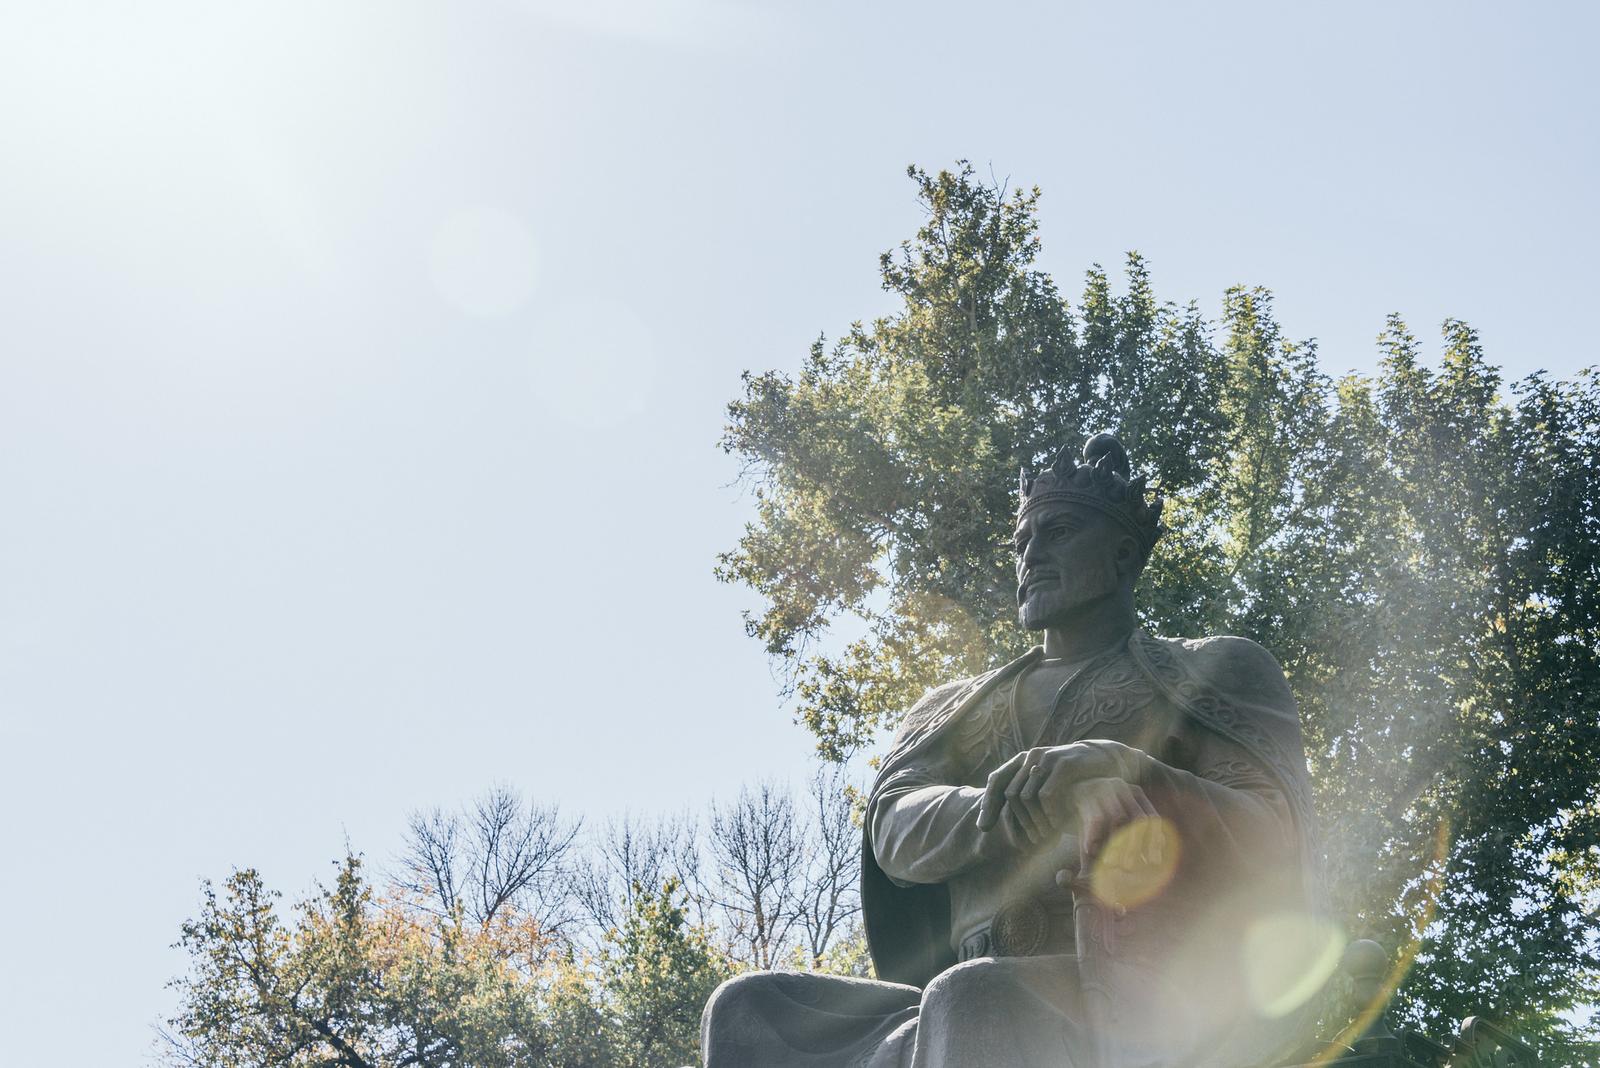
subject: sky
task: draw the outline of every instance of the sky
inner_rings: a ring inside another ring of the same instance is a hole
[[[742,371],[797,367],[814,338],[894,310],[877,277],[877,254],[911,235],[920,219],[907,164],[938,168],[965,157],[998,180],[1042,187],[1042,263],[1070,293],[1088,266],[1143,252],[1160,296],[1216,309],[1230,284],[1268,285],[1288,336],[1317,338],[1327,370],[1370,369],[1384,316],[1398,310],[1431,346],[1445,317],[1467,318],[1511,376],[1594,364],[1599,102],[1591,55],[1600,9],[1580,3],[739,3],[732,0],[367,0],[104,3],[10,0],[0,14],[0,813],[4,824],[0,1023],[15,1064],[142,1064],[184,958],[172,946],[206,879],[249,865],[293,898],[350,845],[381,865],[396,853],[407,813],[507,783],[594,825],[617,815],[695,811],[757,779],[805,776],[811,748],[739,614],[757,601],[711,575],[751,512],[718,433]]]

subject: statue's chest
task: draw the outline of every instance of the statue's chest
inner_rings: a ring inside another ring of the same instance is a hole
[[[1060,745],[1082,740],[1102,739],[1120,742],[1176,766],[1187,767],[1186,716],[1161,693],[1128,656],[1075,673],[1051,675],[1048,671],[1027,674],[992,691],[980,704],[958,718],[941,743],[945,772],[966,785],[983,786],[990,772],[1020,752],[1036,746]]]
[[[1179,734],[1183,718],[1128,657],[1075,674],[1034,671],[994,696],[987,718],[986,763],[1001,763],[1015,753],[1034,746],[1060,745],[1087,739],[1112,739],[1157,756],[1169,750]]]

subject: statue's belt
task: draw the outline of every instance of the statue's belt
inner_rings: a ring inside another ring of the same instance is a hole
[[[1072,953],[1074,949],[1074,919],[1070,900],[1058,903],[1029,900],[1009,904],[999,909],[989,923],[963,939],[958,954],[961,962],[981,957],[1017,957]]]

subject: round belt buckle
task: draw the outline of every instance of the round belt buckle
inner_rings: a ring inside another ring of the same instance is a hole
[[[991,923],[991,933],[995,955],[1003,956],[1029,956],[1038,953],[1045,945],[1049,931],[1049,915],[1041,904],[1033,900],[1004,905],[995,915]]]

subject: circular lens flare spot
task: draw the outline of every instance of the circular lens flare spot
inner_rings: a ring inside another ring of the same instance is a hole
[[[1102,904],[1122,910],[1132,909],[1153,899],[1166,888],[1177,868],[1181,845],[1177,829],[1171,822],[1159,817],[1143,817],[1125,824],[1111,834],[1092,864],[1089,883],[1092,893]]]
[[[1251,1003],[1262,1016],[1279,1019],[1298,1009],[1316,995],[1339,965],[1347,939],[1338,926],[1325,919],[1301,913],[1280,913],[1259,918],[1247,928],[1242,947],[1245,980]]]

